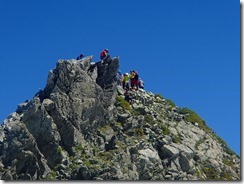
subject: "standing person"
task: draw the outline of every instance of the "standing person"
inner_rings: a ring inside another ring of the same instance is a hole
[[[138,84],[139,76],[137,71],[133,71],[134,73],[134,87],[137,91],[138,89]]]
[[[138,81],[138,86],[140,89],[144,89],[144,83],[142,79],[140,77]]]
[[[129,90],[130,88],[130,78],[131,76],[127,73],[124,74],[123,83],[123,89],[125,89]]]
[[[133,90],[134,88],[135,80],[134,82],[135,73],[132,71],[130,71],[130,85]]]
[[[138,77],[139,79],[138,75],[139,76],[137,72],[134,70],[132,71],[131,72],[131,85],[132,89],[133,89],[137,90],[138,88]]]
[[[109,53],[108,55],[109,51],[108,49],[104,49],[100,54],[101,63],[104,64],[102,63],[109,62],[108,60],[111,60],[110,57]]]

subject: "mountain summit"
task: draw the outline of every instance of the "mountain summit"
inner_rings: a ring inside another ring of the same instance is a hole
[[[0,179],[5,180],[240,180],[240,159],[227,145],[220,137],[216,135],[196,113],[187,108],[176,107],[172,101],[164,98],[160,95],[142,90],[132,91],[132,104],[124,100],[124,90],[115,80],[119,67],[119,58],[113,58],[111,63],[104,64],[98,63],[92,66],[92,57],[86,57],[81,60],[59,60],[55,69],[49,72],[46,87],[38,92],[32,99],[18,105],[17,110],[8,117],[0,128]]]

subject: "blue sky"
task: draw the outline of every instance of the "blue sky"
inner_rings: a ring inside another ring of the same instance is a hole
[[[122,72],[127,72],[133,69],[137,70],[145,83],[145,89],[154,93],[160,94],[166,98],[173,100],[178,107],[187,107],[198,113],[217,134],[225,140],[232,150],[240,155],[240,29],[240,1],[236,0],[157,0],[101,0],[16,0],[0,1],[0,20],[1,24],[0,35],[0,75],[1,81],[0,100],[1,104],[0,117],[1,123],[11,113],[15,111],[18,104],[23,102],[27,99],[32,99],[36,92],[45,87],[48,71],[54,68],[58,59],[70,59],[75,58],[81,53],[94,56],[94,61],[98,61],[100,51],[105,48],[109,48],[111,56],[120,56],[120,68]]]

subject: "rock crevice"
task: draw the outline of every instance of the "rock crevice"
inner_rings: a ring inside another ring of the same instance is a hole
[[[189,114],[183,113],[176,109],[167,99],[143,90],[132,91],[132,105],[124,100],[124,91],[115,79],[119,68],[119,57],[113,58],[110,63],[91,65],[93,57],[86,57],[81,60],[59,60],[54,70],[49,71],[46,87],[38,92],[32,99],[18,105],[17,110],[8,117],[0,127],[0,179],[5,180],[240,180],[240,158],[228,149],[226,145],[206,127],[202,127],[188,119]]]

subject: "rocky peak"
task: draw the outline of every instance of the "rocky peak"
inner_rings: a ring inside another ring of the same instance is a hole
[[[119,66],[119,58],[113,58],[110,63],[102,64],[98,62],[93,66],[92,57],[86,57],[81,60],[59,60],[55,69],[49,72],[46,87],[40,91],[30,100],[18,105],[17,110],[8,117],[0,128],[0,178],[6,180],[115,180],[240,180],[240,160],[217,135],[213,134],[204,122],[194,122],[190,119],[192,112],[177,108],[168,100],[158,95],[142,90],[132,91],[132,104],[124,100],[124,90],[118,85],[115,79]]]

